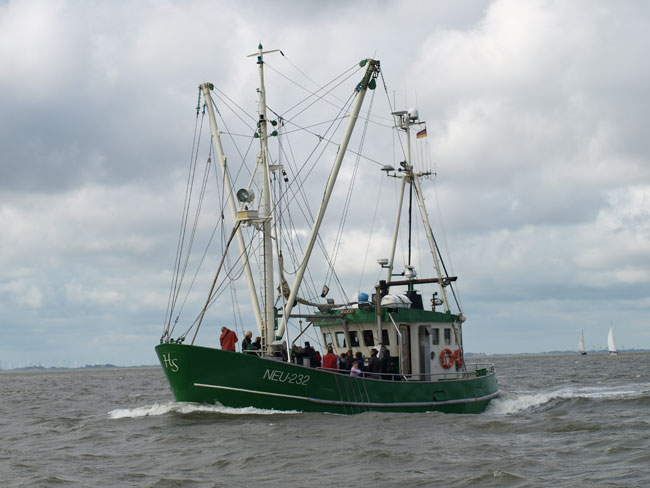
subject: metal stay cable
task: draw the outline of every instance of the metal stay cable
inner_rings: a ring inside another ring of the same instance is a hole
[[[214,287],[205,307],[205,310],[209,309],[224,292],[229,288],[227,286],[233,281],[226,272],[218,286],[217,285],[218,274],[215,278]],[[202,310],[179,338],[185,338],[195,325],[200,321],[201,317],[205,312]],[[239,253],[234,263],[232,264],[233,268],[239,265],[242,261],[243,253]],[[250,252],[250,248],[252,244],[252,240],[245,251],[246,253]],[[216,230],[216,226],[213,232],[213,237]],[[224,256],[224,262],[226,260]],[[221,275],[221,269],[219,273]]]
[[[318,88],[318,92],[330,84],[334,82],[339,78],[343,76],[351,70],[355,70],[355,74],[359,69],[359,64],[356,64],[326,84],[322,87],[314,80],[310,77],[294,63],[281,51],[280,51],[283,56],[284,60],[290,64],[295,69],[311,83]],[[330,101],[323,99],[324,101],[334,106],[337,106],[345,102],[333,94],[333,90],[330,90],[326,93],[339,103],[328,102]],[[373,114],[368,111],[361,110],[360,115],[360,119],[365,116],[372,117],[382,120],[393,120]],[[271,69],[305,91],[310,92],[308,88],[302,86],[279,71],[271,67]]]
[[[297,132],[305,132],[319,139],[319,143],[324,141],[329,144],[338,146],[339,144],[335,141],[313,131],[309,130],[309,128],[314,126],[337,121],[339,117],[317,124],[309,126],[301,126],[291,120],[286,121],[296,127],[297,129],[286,131],[286,134]],[[378,166],[384,167],[386,164],[359,153],[356,152],[348,147],[345,153],[350,153]],[[267,109],[277,115],[279,115],[270,108]],[[341,118],[343,118],[343,119],[347,118],[347,114]]]
[[[226,121],[219,110],[213,98],[212,103],[215,112],[219,117],[221,123],[226,130],[224,133],[228,134],[232,143],[240,157],[241,163],[240,167],[235,177],[232,181],[237,181],[241,173],[242,169],[246,169],[249,176],[252,174],[245,163],[246,159],[251,148],[254,140],[253,136],[249,136],[249,144],[244,154],[241,153],[240,149],[228,127],[228,125]],[[228,108],[234,113],[237,113],[229,106],[224,101],[224,105]]]
[[[332,267],[329,269],[325,279],[325,283],[329,284],[334,273],[334,269],[340,248],[344,229],[347,218],[352,197],[353,191],[358,173],[360,158],[356,157],[353,169],[344,204],[342,215],[339,221],[339,224],[334,242],[332,253]],[[361,152],[367,135],[368,125],[368,119],[366,119],[359,144],[358,152]],[[375,92],[373,90],[369,105],[369,110],[371,110],[373,105]]]
[[[197,144],[197,134],[201,135],[198,129],[198,119],[200,108],[200,90],[199,92],[199,100],[197,104],[193,139],[184,199],[184,203],[177,242],[177,246],[174,264],[173,278],[170,287],[167,308],[165,316],[165,328],[163,332],[163,337],[168,334],[172,315],[173,315],[173,302],[178,284],[180,263],[182,254],[182,245],[187,216],[187,209],[189,206],[188,198],[191,191],[192,169],[196,162],[195,155],[195,151]]]
[[[283,270],[288,274],[295,274],[299,265],[297,258],[298,255],[294,246],[294,241],[296,241],[301,253],[303,252],[302,245],[300,241],[291,238],[291,234],[297,235],[297,229],[290,208],[290,188],[288,183],[287,189],[283,191],[281,187],[276,200],[278,205],[286,201],[286,205],[277,212],[278,219],[282,224],[288,219],[288,224],[281,225],[281,235],[287,242],[291,250],[290,256],[289,256],[294,267],[294,271]],[[308,223],[313,222],[313,218],[307,197],[304,192],[304,185],[299,182],[296,186],[302,194],[304,206],[300,206],[303,215]],[[305,288],[311,288],[310,292],[312,297],[317,295],[316,288],[313,278],[309,269],[307,269],[307,279],[305,279]],[[289,139],[286,137],[288,146],[290,151],[290,156],[284,149],[283,145],[281,149],[288,163],[289,168],[291,168],[291,164],[296,162]],[[304,214],[305,209],[309,217]],[[291,191],[295,193],[292,186]]]
[[[208,158],[205,167],[200,191],[194,220],[188,243],[186,257],[183,266],[181,282],[183,280],[186,273],[198,226],[198,223],[205,195],[208,177],[210,172],[210,158]],[[187,291],[186,296],[181,307],[178,312],[179,316],[182,311],[184,305],[191,290],[194,280],[193,279]],[[175,330],[175,323],[170,332],[170,334]]]
[[[380,71],[380,75],[386,96],[390,109],[391,113],[395,113],[395,109],[392,104],[389,96],[387,87],[386,82],[383,75],[383,72]],[[400,146],[402,150],[402,155],[405,159],[406,157],[406,151],[401,140],[399,137],[397,138],[400,144]]]
[[[295,174],[293,179],[299,183],[297,185],[298,191],[292,190],[292,185],[288,185],[286,189],[281,196],[281,198],[288,197],[284,209],[288,208],[291,202],[296,199],[299,194],[302,195],[305,207],[299,206],[307,223],[313,222],[314,218],[309,209],[303,183],[300,180],[301,174],[316,151],[321,142],[320,138],[318,143]],[[326,148],[324,146],[320,153],[312,164],[311,167],[303,177],[307,179],[314,169],[317,163],[323,155]],[[317,240],[319,246],[329,264],[331,263],[324,246],[320,235]],[[354,98],[355,92],[350,95],[348,105],[340,108],[340,113],[344,113],[351,104]],[[339,127],[343,118],[338,117],[334,120],[339,120]],[[293,193],[288,195],[290,188]],[[304,212],[306,208],[309,215]],[[328,132],[332,127],[331,125]]]
[[[309,93],[309,95],[286,110],[281,114],[282,118],[287,119],[287,114],[304,104],[311,99],[314,98],[312,102],[308,104],[292,117],[295,118],[314,104],[319,101],[323,101],[335,107],[341,106],[329,101],[325,97],[338,87],[358,73],[362,69],[356,64],[322,86],[316,91],[312,91],[296,82],[279,71],[267,62],[265,62],[265,67],[273,71],[298,87]],[[332,84],[333,86],[327,90],[325,89]],[[319,94],[322,90],[325,94]]]
[[[383,190],[384,175],[381,175],[379,189],[374,211],[371,223],[369,235],[363,262],[362,266],[362,270],[357,290],[360,292],[365,272],[365,268],[369,252],[370,245],[372,241],[379,204],[381,202],[382,188]]]
[[[198,156],[198,149],[200,145],[201,129],[203,125],[205,110],[201,119],[201,124],[199,129],[198,118],[200,107],[200,90],[199,93],[199,101],[197,105],[197,109],[194,131],[193,141],[184,202],[177,246],[177,251],[175,260],[172,284],[171,284],[166,315],[166,326],[161,339],[168,335],[170,332],[171,321],[183,278],[180,274],[180,268],[182,259],[187,223],[192,195],[193,184]]]
[[[436,207],[438,211],[439,216],[438,218],[440,223],[444,245],[447,252],[448,258],[450,262],[450,268],[452,275],[454,272],[453,267],[453,263],[451,263],[451,255],[448,250],[449,250],[449,246],[447,241],[444,220],[442,214],[435,182],[435,178],[432,183],[433,183],[433,189],[434,197],[436,201]],[[456,286],[452,286],[450,282],[450,288],[454,297],[454,299],[459,310],[462,310],[460,296],[455,289],[458,288],[458,284],[456,282]],[[445,265],[441,257],[441,261],[446,274],[447,272]]]

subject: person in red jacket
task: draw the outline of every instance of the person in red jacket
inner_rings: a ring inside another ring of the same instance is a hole
[[[222,333],[220,337],[220,343],[223,350],[230,351],[235,351],[235,346],[238,340],[236,333],[224,326],[222,329]]]
[[[323,357],[323,368],[325,368],[335,370],[337,369],[337,356],[333,353],[333,349],[330,345],[327,350],[327,354]]]

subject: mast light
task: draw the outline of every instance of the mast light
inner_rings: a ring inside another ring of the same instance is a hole
[[[238,190],[236,194],[238,200],[242,203],[250,203],[254,200],[255,196],[253,191],[242,188],[242,189]]]

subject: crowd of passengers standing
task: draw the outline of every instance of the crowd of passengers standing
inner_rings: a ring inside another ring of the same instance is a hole
[[[291,351],[291,362],[298,364],[337,372],[355,377],[390,379],[394,370],[394,365],[388,349],[382,346],[381,355],[375,347],[370,349],[371,356],[366,359],[360,351],[353,353],[352,348],[338,356],[334,353],[331,344],[327,349],[327,353],[323,356],[306,341],[303,348],[293,343]],[[257,336],[254,342],[252,338],[252,331],[247,331],[241,343],[241,352],[256,354],[261,348],[261,338]],[[224,326],[220,338],[220,342],[223,350],[235,351],[235,346],[238,340],[236,333]]]

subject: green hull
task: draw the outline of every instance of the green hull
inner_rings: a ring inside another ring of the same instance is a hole
[[[438,411],[452,413],[481,413],[490,401],[499,394],[496,376],[492,368],[447,375],[437,381],[388,381],[355,377],[244,354],[203,347],[170,343],[158,345],[155,349],[176,400],[182,402],[217,404],[234,408],[253,407],[264,409],[350,414],[368,411],[403,412],[417,412]]]

